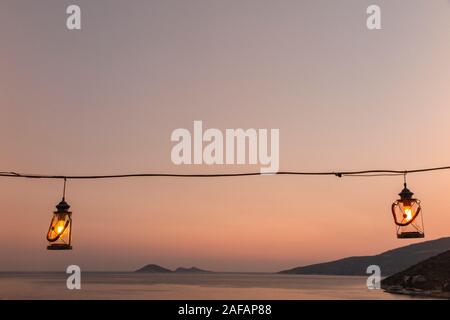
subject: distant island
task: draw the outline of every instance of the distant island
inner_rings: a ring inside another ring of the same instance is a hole
[[[399,273],[403,270],[408,271],[410,267],[422,262],[425,263],[431,258],[443,253],[447,253],[450,257],[450,237],[445,237],[436,240],[432,240],[406,246],[390,250],[377,255],[369,256],[359,256],[349,257],[333,261],[298,267],[292,269],[276,272],[279,274],[295,274],[318,275],[335,275],[358,276],[367,276],[366,270],[369,265],[379,265],[383,277],[390,276]],[[173,270],[154,264],[149,264],[135,271],[137,273],[161,273],[184,274],[199,274],[214,273],[213,271],[205,270],[195,267],[179,267]],[[434,271],[438,276],[446,275],[439,270]],[[390,284],[390,280],[386,280],[386,285]],[[403,285],[399,282],[391,285]],[[434,281],[432,286],[438,286]]]
[[[387,292],[392,293],[414,295],[419,295],[450,299],[450,250],[433,257],[432,257],[409,268],[393,275],[381,281],[381,287]]]
[[[187,274],[185,273],[195,274],[208,273],[212,273],[212,271],[204,270],[194,267],[186,268],[182,267],[176,268],[178,269],[172,270],[168,269],[155,264],[149,264],[135,271],[135,272],[140,273],[182,273]]]
[[[411,266],[432,257],[444,252],[450,249],[450,237],[446,237],[435,240],[427,241],[402,247],[384,252],[380,254],[372,256],[359,256],[349,257],[329,262],[322,263],[303,266],[279,272],[281,274],[299,274],[322,275],[347,275],[351,276],[362,275],[367,275],[366,270],[369,265],[376,265],[380,266],[382,275],[387,276],[394,274]]]
[[[212,271],[205,270],[194,267],[187,268],[179,267],[173,272],[178,273],[212,273]]]

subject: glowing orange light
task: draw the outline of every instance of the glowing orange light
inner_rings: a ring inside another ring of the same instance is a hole
[[[404,209],[404,218],[407,223],[409,221],[412,220],[413,216],[412,215],[412,210],[411,206],[405,206]]]
[[[64,230],[64,221],[60,221],[57,226],[56,229],[58,234],[62,234]]]

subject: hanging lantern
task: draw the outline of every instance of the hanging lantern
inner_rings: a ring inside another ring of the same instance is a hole
[[[65,187],[66,181],[64,181],[64,190],[63,197],[60,203],[56,206],[57,210],[54,212],[47,235],[47,240],[49,241],[49,245],[47,247],[48,250],[72,250],[71,241],[71,237],[72,221],[71,216],[72,212],[69,211],[70,206],[65,200]]]
[[[406,181],[405,181],[403,190],[399,193],[400,199],[396,200],[392,205],[392,212],[393,216],[397,229],[397,238],[424,238],[424,230],[422,216],[421,211],[420,200],[413,198],[413,193],[407,187]]]

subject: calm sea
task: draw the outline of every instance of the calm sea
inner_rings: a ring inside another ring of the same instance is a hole
[[[0,299],[412,299],[411,297],[386,293],[381,290],[369,290],[366,286],[366,277],[329,276],[286,275],[255,273],[226,273],[204,274],[147,274],[125,273],[104,273],[86,272],[81,275],[82,290],[68,290],[66,286],[67,275],[63,273],[18,273],[2,272],[0,276]]]

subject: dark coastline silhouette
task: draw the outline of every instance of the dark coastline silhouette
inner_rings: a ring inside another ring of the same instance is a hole
[[[379,265],[383,276],[388,276],[405,269],[413,265],[450,249],[450,237],[445,237],[439,239],[418,243],[390,250],[377,255],[369,256],[359,256],[349,257],[333,261],[303,266],[278,272],[282,274],[300,274],[323,275],[337,275],[360,276],[367,276],[366,270],[369,265]]]
[[[381,281],[381,286],[386,292],[393,293],[413,295],[419,295],[442,298],[450,299],[450,250],[449,250],[412,266],[405,270],[397,273]]]

